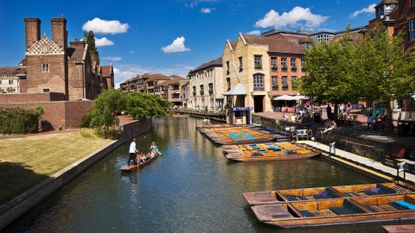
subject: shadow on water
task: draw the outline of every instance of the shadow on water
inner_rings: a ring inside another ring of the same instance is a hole
[[[195,129],[198,120],[183,117],[167,120],[154,120],[152,132],[137,138],[137,146],[140,151],[148,152],[151,141],[155,141],[163,154],[149,165],[129,174],[121,173],[119,168],[128,161],[128,143],[116,149],[109,155],[59,190],[9,227],[6,232],[155,232],[268,232],[312,233],[381,232],[383,223],[309,228],[305,229],[280,229],[258,222],[241,194],[245,192],[304,187],[311,187],[346,184],[356,184],[377,182],[373,179],[320,158],[307,160],[255,163],[229,163],[223,155],[223,149],[210,141]]]
[[[40,174],[35,173],[29,168],[22,163],[0,162],[0,205],[6,203],[18,195],[26,191],[26,190],[48,178],[48,176]]]

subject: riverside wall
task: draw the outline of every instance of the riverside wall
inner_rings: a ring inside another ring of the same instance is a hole
[[[121,133],[120,138],[105,147],[94,152],[83,159],[79,160],[48,178],[39,184],[24,192],[7,203],[0,206],[0,230],[2,229],[25,213],[58,189],[80,174],[122,144],[130,140],[131,138],[139,136],[148,132],[151,130],[151,121],[142,122],[134,121],[133,122],[127,123],[121,126]]]

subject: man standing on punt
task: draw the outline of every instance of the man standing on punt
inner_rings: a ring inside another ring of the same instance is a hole
[[[136,140],[134,137],[131,143],[130,142],[129,152],[129,156],[128,165],[132,165],[131,164],[135,165],[137,164],[136,159],[136,154],[138,151],[136,148]]]

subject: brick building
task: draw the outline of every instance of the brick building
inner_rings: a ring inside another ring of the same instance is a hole
[[[125,81],[119,85],[122,92],[142,92],[157,95],[163,99],[168,101],[172,103],[174,107],[178,108],[183,106],[183,99],[182,86],[186,84],[187,80],[182,77],[175,75],[168,76],[160,74],[145,73],[145,74],[137,76]]]
[[[23,70],[18,78],[19,93],[45,93],[50,92],[63,93],[66,100],[89,99],[94,99],[104,88],[113,87],[113,78],[112,65],[101,68],[99,64],[99,56],[97,52],[91,52],[88,48],[88,44],[79,40],[71,41],[68,46],[68,33],[66,28],[67,20],[62,18],[51,18],[51,39],[48,39],[45,33],[41,38],[41,21],[37,18],[24,18],[25,30],[25,56],[15,69],[18,70]],[[105,77],[102,77],[101,73],[105,73]]]
[[[37,18],[24,18],[25,34],[25,55],[21,62],[15,67],[0,67],[0,94],[0,107],[14,107],[29,108],[40,105],[45,111],[41,124],[42,130],[63,129],[73,127],[78,127],[81,119],[84,114],[93,104],[92,100],[105,89],[114,87],[114,75],[112,65],[106,66],[100,66],[98,52],[92,51],[84,41],[76,40],[68,43],[68,33],[66,28],[67,22],[64,17],[51,18],[51,39],[47,38],[45,33],[41,38],[41,21]]]

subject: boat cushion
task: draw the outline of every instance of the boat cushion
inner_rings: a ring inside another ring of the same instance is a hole
[[[415,210],[415,205],[408,202],[401,200],[396,201],[395,203],[405,207],[408,209],[413,210]]]
[[[311,217],[316,216],[314,214],[306,210],[300,210],[299,212],[305,217]]]
[[[347,200],[346,199],[343,203],[343,207],[333,207],[329,209],[338,215],[354,214],[361,213],[366,213],[363,210]]]

